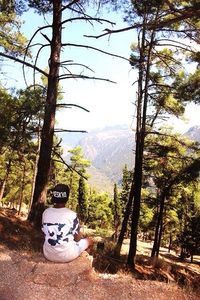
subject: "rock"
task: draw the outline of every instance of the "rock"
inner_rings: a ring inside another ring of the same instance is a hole
[[[86,251],[82,255],[73,261],[68,263],[56,263],[48,261],[42,262],[38,262],[33,269],[31,274],[28,276],[27,280],[35,283],[36,284],[59,288],[62,288],[67,286],[76,284],[80,280],[85,280],[85,279],[89,280],[94,279],[94,272],[92,268],[92,261],[91,256],[88,255]]]

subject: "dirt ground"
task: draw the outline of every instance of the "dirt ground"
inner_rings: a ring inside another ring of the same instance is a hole
[[[37,232],[27,221],[23,220],[17,216],[15,211],[0,208],[0,300],[62,300],[66,299],[75,300],[83,299],[92,300],[114,300],[128,299],[137,300],[195,300],[200,299],[199,278],[200,280],[200,264],[199,257],[196,257],[194,263],[187,261],[182,261],[177,257],[175,253],[167,253],[165,248],[161,249],[161,255],[160,259],[156,261],[152,261],[149,256],[151,248],[151,243],[138,242],[138,251],[136,269],[133,273],[126,268],[124,257],[128,248],[128,240],[125,240],[122,253],[122,258],[117,260],[109,256],[108,252],[96,248],[89,254],[85,251],[82,256],[73,262],[66,264],[61,264],[49,262],[45,260],[42,254],[42,245],[43,237],[41,232]]]

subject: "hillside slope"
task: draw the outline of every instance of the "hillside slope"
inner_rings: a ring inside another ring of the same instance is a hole
[[[91,176],[89,180],[91,186],[100,191],[106,191],[111,194],[113,193],[113,186],[115,182],[119,184],[122,178],[122,171],[126,163],[130,171],[133,169],[134,163],[135,136],[133,131],[130,130],[127,126],[119,125],[120,126],[108,127],[84,134],[78,133],[70,134],[66,136],[62,135],[65,151],[66,154],[66,149],[72,148],[78,145],[82,147],[85,157],[91,161],[91,166],[88,171]],[[193,126],[183,135],[185,135],[194,140],[200,142],[200,126]]]
[[[200,126],[194,126],[190,128],[185,134],[187,137],[191,139],[200,143]]]
[[[84,134],[77,133],[66,135],[61,136],[63,142],[62,142],[66,159],[69,160],[69,153],[67,153],[67,150],[79,145],[82,147],[84,153],[84,157],[91,161],[91,166],[88,171],[91,176],[89,180],[91,186],[100,191],[105,191],[109,193],[113,193],[113,186],[115,182],[120,183],[122,176],[122,171],[126,163],[130,170],[133,169],[134,161],[134,155],[135,139],[134,132],[130,130],[127,126],[119,125],[120,126],[108,127],[92,131],[88,133]]]
[[[156,267],[152,267],[147,258],[140,249],[141,257],[137,264],[137,269],[134,273],[127,269],[123,268],[123,264],[116,260],[108,260],[108,255],[102,255],[105,253],[95,253],[88,255],[86,251],[81,257],[74,261],[66,264],[49,262],[43,256],[41,252],[42,240],[36,237],[36,232],[27,221],[22,220],[10,210],[0,209],[0,214],[1,224],[0,231],[1,235],[0,246],[0,300],[34,300],[38,299],[43,300],[64,300],[68,299],[73,300],[104,300],[119,300],[123,299],[132,300],[196,300],[200,299],[198,292],[199,290],[199,280],[198,275],[200,271],[199,265],[192,265],[196,268],[192,271],[186,267],[179,267],[172,264],[163,263]],[[177,283],[184,285],[188,289],[182,289]],[[112,272],[108,272],[112,263],[113,262]]]
[[[133,169],[134,157],[133,151],[134,149],[134,134],[131,130],[124,126],[120,126],[118,127],[112,127],[106,128],[100,131],[93,132],[83,138],[79,143],[82,148],[84,152],[85,157],[89,159],[92,163],[92,167],[90,170],[92,177],[93,177],[91,181],[99,181],[98,178],[100,175],[111,182],[112,184],[115,182],[119,183],[122,177],[122,171],[126,163],[129,169]],[[102,187],[104,184],[102,181]]]

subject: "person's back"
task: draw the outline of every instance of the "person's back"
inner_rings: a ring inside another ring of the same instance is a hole
[[[69,209],[65,207],[67,201],[69,196],[69,187],[63,184],[58,184],[53,190],[52,202],[54,203],[54,207],[47,208],[44,212],[42,218],[42,229],[45,235],[45,240],[43,246],[43,252],[45,257],[49,260],[56,262],[68,262],[73,260],[79,256],[90,244],[90,242],[88,238],[81,239],[80,234],[79,221],[76,213]]]

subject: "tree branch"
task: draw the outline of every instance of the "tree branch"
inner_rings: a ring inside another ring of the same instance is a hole
[[[182,44],[186,47],[181,46],[181,42],[180,45],[176,45],[175,43],[175,45],[168,43],[166,44],[162,43],[164,44],[160,43],[162,44],[156,44],[157,47],[161,47],[165,46],[170,47],[175,47],[181,49],[185,51],[188,51],[192,53],[196,53],[196,51],[191,49],[191,47],[183,44],[182,42]],[[177,43],[179,42],[175,41],[173,41]]]
[[[55,161],[62,163],[66,166],[68,167],[66,168],[68,168],[72,171],[76,172],[79,176],[84,178],[85,180],[89,180],[84,176],[83,175],[83,174],[78,171],[74,168],[68,165],[61,156],[61,155],[54,150],[53,149],[53,153],[60,158],[60,160],[52,159]]]
[[[62,13],[65,9],[71,8],[71,6],[79,2],[81,0],[74,0],[68,4],[64,6],[63,7],[61,10]]]
[[[13,61],[21,63],[23,65],[25,65],[35,70],[36,70],[41,73],[47,77],[48,77],[48,74],[46,72],[39,68],[33,65],[32,64],[20,59],[4,53],[2,52],[0,52],[0,56],[2,56],[9,59],[13,60]]]
[[[171,19],[160,21],[161,22],[157,24],[149,23],[148,25],[148,29],[156,29],[156,30],[166,26],[169,26],[177,22],[183,21],[189,19],[191,19],[193,17],[200,17],[200,11],[199,9],[195,10],[191,8],[193,7],[186,7],[185,9],[181,10],[179,10],[175,11],[179,13],[179,15],[177,16],[173,16]]]
[[[106,31],[106,32],[100,35],[92,36],[94,35],[83,35],[86,37],[91,38],[95,38],[97,39],[110,34],[118,33],[131,30],[134,29],[140,28],[143,25],[139,24],[138,24],[128,27],[123,28],[114,30],[109,29],[107,28],[103,30]]]
[[[51,46],[51,40],[48,38],[49,37],[41,32],[41,34],[49,43]]]
[[[37,61],[41,50],[45,47],[49,46],[49,44],[44,44],[46,45],[42,45],[38,51],[36,56],[34,66],[38,65],[37,64]],[[35,83],[35,69],[34,72],[33,77],[34,85]]]
[[[70,104],[56,104],[56,107],[65,107],[72,106],[77,107],[87,112],[91,112],[90,111],[83,107],[78,105],[69,103]]]
[[[155,30],[162,28],[166,26],[169,26],[177,22],[178,22],[189,19],[192,17],[196,17],[200,16],[200,10],[195,10],[190,7],[191,8],[186,8],[181,11],[182,10],[178,10],[177,12],[182,15],[177,16],[173,16],[171,19],[160,21],[159,23],[157,22],[150,22],[147,24],[146,25],[148,30]],[[120,29],[114,30],[112,30],[107,28],[103,31],[107,31],[105,33],[98,35],[95,36],[91,35],[83,35],[86,37],[91,38],[95,38],[97,39],[110,34],[118,33],[135,29],[142,27],[142,24],[136,23],[138,24],[136,24],[132,26]]]
[[[68,79],[77,79],[75,78],[79,79],[77,78],[82,79],[86,79],[95,80],[104,81],[112,83],[117,83],[111,80],[102,78],[94,77],[87,76],[83,75],[75,74],[71,74],[73,75],[61,75],[59,76],[59,80]]]
[[[71,130],[61,129],[57,128],[59,129],[54,129],[54,132],[68,132],[81,133],[87,133],[87,131],[83,130]]]
[[[191,48],[193,47],[187,45],[182,42],[181,42],[178,40],[164,39],[158,39],[157,42],[161,42],[165,41],[170,42],[177,44],[178,45],[169,44],[169,46],[174,46],[179,47],[180,46],[184,47],[184,46],[187,48],[181,48],[187,50],[189,47],[191,50],[188,51],[193,51]]]
[[[106,51],[99,49],[98,48],[86,45],[67,43],[61,45],[65,47],[66,46],[74,47],[83,48],[94,50],[107,55],[115,57],[120,58],[129,62],[129,59],[126,58],[122,56],[116,54],[110,53]]]
[[[47,28],[51,28],[53,26],[49,25],[47,25],[42,27],[41,27],[36,30],[29,41],[28,46],[27,44],[26,50],[24,56],[24,61],[25,63],[25,59],[27,55],[29,47],[30,47],[30,45],[34,38],[37,34],[38,32],[42,30]],[[23,65],[23,75],[25,79],[25,74],[24,63]],[[43,73],[44,75],[48,77],[47,75]],[[25,81],[26,83],[26,80]]]
[[[61,62],[60,65],[63,66],[67,65],[68,66],[80,66],[85,68],[94,73],[94,70],[93,70],[89,67],[83,64],[77,63],[69,63]]]
[[[91,17],[87,16],[88,17],[83,16],[85,17],[78,17],[72,18],[65,20],[61,23],[62,25],[68,22],[72,22],[78,20],[91,21],[95,21],[100,22],[98,23],[104,22],[108,23],[112,25],[116,25],[116,23],[114,23],[108,20],[104,19]]]

